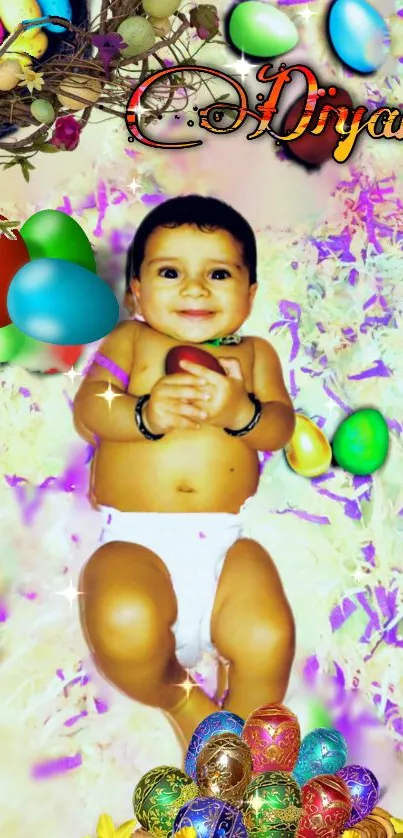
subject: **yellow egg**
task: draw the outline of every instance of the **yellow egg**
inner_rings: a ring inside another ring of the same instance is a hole
[[[0,17],[7,31],[12,33],[23,20],[28,20],[42,17],[41,9],[36,0],[0,0]],[[24,34],[34,37],[38,30],[38,28],[27,30]]]
[[[85,103],[81,102],[74,98],[74,94],[85,100],[90,104],[95,104],[98,100],[102,91],[102,86],[98,79],[86,76],[76,74],[66,78],[60,85],[59,92],[57,95],[59,102],[66,108],[70,110],[82,110],[86,107]]]
[[[150,17],[149,21],[152,25],[156,34],[162,37],[168,35],[171,31],[172,26],[169,18],[160,18],[162,19]]]
[[[42,30],[38,30],[36,35],[32,38],[28,38],[26,33],[22,33],[11,45],[6,54],[11,57],[16,59],[23,65],[27,56],[23,54],[26,53],[33,58],[38,59],[42,57],[46,51],[48,46],[48,40],[47,36]]]
[[[330,444],[322,430],[309,418],[301,414],[296,414],[296,424],[294,432],[289,444],[285,447],[285,455],[288,463],[295,472],[302,476],[310,478],[319,476],[327,472],[330,466],[332,459],[332,450]]]
[[[18,61],[10,59],[8,59],[0,63],[0,91],[11,91],[18,85],[21,80],[20,76],[21,74],[21,67]]]

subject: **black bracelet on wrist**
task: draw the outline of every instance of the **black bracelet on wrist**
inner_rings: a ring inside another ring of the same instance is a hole
[[[150,394],[146,394],[138,398],[134,411],[136,424],[141,434],[147,439],[153,441],[161,439],[165,434],[154,434],[146,428],[143,420],[142,413],[143,408],[150,398]]]
[[[248,424],[242,428],[238,430],[228,429],[230,428],[224,428],[225,432],[230,435],[235,437],[239,437],[243,436],[247,434],[256,426],[260,419],[262,415],[262,404],[258,398],[252,393],[248,393],[248,396],[255,408],[254,414],[252,418]]]

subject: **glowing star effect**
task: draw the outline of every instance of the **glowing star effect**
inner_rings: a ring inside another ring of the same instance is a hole
[[[251,65],[245,60],[242,55],[242,58],[232,64],[226,66],[232,69],[234,74],[240,76],[243,83],[251,70]]]
[[[59,591],[55,592],[57,596],[58,595],[63,596],[67,599],[69,603],[71,609],[73,602],[80,596],[84,593],[79,591],[73,586],[71,578],[70,579],[68,588],[64,589],[63,591]]]
[[[101,394],[96,394],[98,398],[101,398],[105,400],[108,404],[108,405],[110,409],[112,403],[115,398],[119,398],[119,397],[124,394],[116,393],[112,390],[110,383],[109,383],[107,389]]]
[[[308,22],[315,14],[316,16],[316,12],[312,10],[307,6],[307,7],[300,12],[298,13],[300,17],[304,18],[305,22]]]
[[[140,183],[139,183],[134,179],[133,179],[127,188],[131,190],[134,195],[135,195],[137,190],[140,189]]]
[[[197,685],[192,681],[189,674],[189,672],[187,669],[187,672],[186,679],[180,684],[177,686],[181,686],[185,692],[188,699],[193,688]]]
[[[149,112],[149,109],[141,105],[141,103],[138,103],[135,108],[132,109],[132,113],[133,111],[140,119],[144,114]]]
[[[74,383],[75,378],[80,377],[81,377],[81,373],[74,369],[73,365],[67,372],[66,372],[62,374],[68,378],[69,378],[70,382]]]

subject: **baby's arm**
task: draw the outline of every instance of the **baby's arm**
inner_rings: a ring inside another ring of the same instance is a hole
[[[255,450],[273,451],[282,449],[291,439],[295,426],[295,416],[291,400],[285,386],[281,364],[277,354],[272,346],[261,338],[253,337],[254,351],[253,374],[253,392],[263,405],[262,415],[257,425],[242,439]],[[245,426],[250,419],[250,416],[245,420]]]
[[[136,441],[142,438],[135,422],[134,413],[137,399],[125,392],[124,377],[128,380],[132,368],[134,349],[137,331],[136,324],[127,321],[119,324],[101,345],[99,353],[107,359],[121,371],[121,376],[95,362],[84,379],[75,397],[73,411],[76,431],[87,440],[89,431],[101,439],[125,442]],[[110,400],[101,397],[109,388],[117,397]]]

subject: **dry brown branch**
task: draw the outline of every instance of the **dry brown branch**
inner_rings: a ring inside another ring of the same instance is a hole
[[[32,95],[22,84],[0,95],[0,125],[9,124],[18,128],[33,127],[31,133],[25,138],[16,138],[13,133],[0,140],[1,157],[4,165],[20,164],[24,174],[24,161],[41,151],[44,143],[48,145],[53,136],[54,125],[39,125],[32,116],[31,107],[33,99],[45,99],[54,107],[55,117],[72,115],[79,120],[81,131],[87,126],[93,112],[97,111],[115,118],[124,119],[128,98],[134,87],[144,80],[156,69],[165,67],[164,50],[181,56],[181,64],[192,63],[192,56],[182,37],[192,25],[185,14],[178,12],[172,18],[173,29],[168,37],[158,37],[154,45],[134,58],[128,58],[116,52],[111,58],[107,73],[102,58],[102,50],[92,57],[93,37],[98,34],[106,38],[117,30],[121,21],[134,14],[143,14],[140,0],[102,0],[99,14],[90,22],[88,31],[58,16],[51,15],[41,18],[41,25],[48,23],[64,26],[69,33],[69,43],[58,53],[33,63],[34,73],[40,73],[43,83],[41,90],[34,89]],[[148,112],[147,122],[159,118],[165,113],[181,112],[185,109],[189,100],[205,83],[197,73],[188,78],[179,65],[178,72],[168,76],[157,85],[152,86],[144,98]],[[74,98],[82,104],[82,110],[72,112],[62,106],[58,99],[61,84],[66,77],[74,75],[95,77],[101,81],[102,91],[97,103],[89,102],[84,90],[74,92]],[[0,59],[4,60],[5,53],[10,53],[10,57],[17,57],[13,45],[19,36],[29,28],[29,22],[22,22],[0,47]],[[184,96],[175,96],[179,88],[184,88]],[[204,48],[202,41],[196,52]]]

